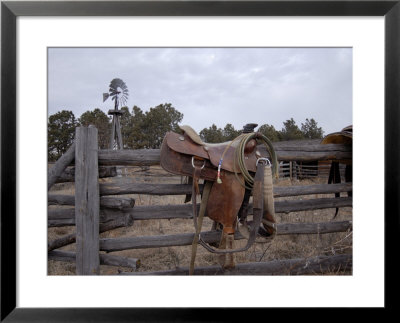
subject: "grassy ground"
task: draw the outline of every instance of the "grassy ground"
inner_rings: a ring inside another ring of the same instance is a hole
[[[258,243],[254,245],[247,251],[236,254],[236,263],[239,263],[310,257],[318,255],[330,255],[346,253],[352,253],[352,232],[326,234],[278,236],[270,243]],[[190,262],[191,246],[145,249],[136,249],[110,253],[111,254],[140,259],[141,265],[137,271],[151,271],[175,269],[177,267],[188,267]],[[133,226],[121,228],[100,234],[101,238],[107,238],[187,233],[194,233],[193,220],[177,219],[169,220],[139,220],[134,222]],[[123,181],[142,182],[179,183],[181,178],[168,176],[156,166],[144,172],[138,167],[124,169],[122,177],[110,179],[101,179],[101,181]],[[277,223],[326,222],[330,221],[335,213],[334,209],[295,212],[287,214],[277,214]],[[178,204],[183,203],[184,196],[162,196],[140,195],[127,195],[136,199],[136,205],[155,205]],[[75,275],[75,263],[48,260],[48,275]],[[219,264],[217,256],[207,251],[199,245],[196,260],[196,266],[206,266]],[[326,183],[326,179],[321,179],[297,181],[291,181],[287,179],[279,179],[275,185],[282,186]],[[74,232],[74,227],[48,228],[48,241]],[[74,194],[73,183],[56,184],[52,191],[62,194]],[[120,267],[107,266],[101,265],[101,275],[110,275],[115,274],[119,271],[132,271],[132,269]],[[341,208],[334,221],[352,220],[352,207]],[[323,195],[311,195],[299,197],[289,197],[283,199],[299,199],[325,197]],[[203,224],[203,230],[210,230],[213,222],[206,217]],[[61,250],[75,251],[75,243],[61,248]],[[346,272],[324,272],[327,275],[350,274]],[[235,241],[237,247],[246,245],[246,240]]]

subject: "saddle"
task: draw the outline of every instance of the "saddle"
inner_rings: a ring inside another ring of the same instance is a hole
[[[329,173],[328,184],[332,184],[341,183],[341,177],[339,165],[341,163],[345,164],[345,182],[352,182],[352,161],[346,160],[341,160],[337,161],[332,161]],[[352,145],[353,126],[349,125],[338,132],[331,133],[326,136],[321,140],[321,144],[339,144]],[[339,212],[339,208],[336,208],[335,213],[332,219],[335,219]],[[338,198],[340,197],[340,193],[335,193],[335,197]],[[352,192],[350,191],[346,193],[350,197],[352,196]]]
[[[257,147],[257,140],[265,140],[267,145],[267,150],[272,158],[275,172],[277,163],[272,144],[262,134],[251,132],[258,124],[247,124],[244,128],[241,135],[232,141],[214,144],[203,142],[199,135],[189,126],[180,126],[182,133],[168,132],[165,136],[161,148],[161,167],[171,173],[190,177],[192,185],[192,193],[193,215],[196,232],[193,244],[199,243],[209,251],[214,253],[227,254],[247,250],[254,242],[257,234],[261,234],[265,237],[274,237],[276,231],[272,192],[272,177],[271,162],[267,159],[262,157]],[[200,234],[202,219],[204,213],[215,222],[214,228],[222,228],[222,233],[219,249],[215,249],[203,241]],[[240,223],[245,230],[239,231],[249,239],[245,248],[234,249],[233,244],[234,238],[233,236]],[[197,196],[200,192],[199,185],[200,180],[204,180],[204,185],[199,215],[197,209]],[[251,194],[253,197],[253,221],[247,221],[247,213]],[[228,264],[224,264],[224,267],[234,267],[232,257]],[[266,177],[269,187],[263,186]],[[266,210],[264,203],[268,204]]]

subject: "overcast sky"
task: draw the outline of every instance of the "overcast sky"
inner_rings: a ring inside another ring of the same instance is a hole
[[[160,104],[169,103],[184,115],[182,123],[190,125],[197,131],[215,124],[221,128],[230,123],[240,130],[245,123],[272,124],[278,130],[282,129],[284,121],[293,117],[299,128],[306,118],[314,118],[327,134],[339,130],[352,123],[352,48],[48,48],[48,111],[50,115],[62,110],[71,110],[77,119],[85,111],[99,108],[106,113],[113,108],[113,101],[109,100],[103,103],[102,92],[107,92],[110,81],[114,78],[121,78],[126,84],[129,90],[128,104],[129,110],[135,105],[146,111]]]

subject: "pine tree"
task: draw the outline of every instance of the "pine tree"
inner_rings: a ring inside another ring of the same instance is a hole
[[[54,161],[61,157],[62,154],[65,153],[72,143],[73,141],[77,124],[75,117],[72,111],[63,110],[50,116],[48,120],[48,161]]]
[[[280,140],[279,133],[275,128],[273,125],[265,124],[259,127],[258,132],[262,133],[264,135],[270,140],[273,142],[278,141]]]
[[[87,111],[82,114],[78,120],[80,126],[85,126],[94,125],[98,130],[98,143],[100,149],[108,149],[110,144],[111,128],[110,118],[100,109],[97,108],[92,111]]]
[[[321,127],[318,127],[318,125],[316,121],[312,118],[310,120],[307,118],[304,124],[302,122],[301,126],[301,130],[303,133],[305,138],[310,139],[322,139],[323,137],[324,132]]]
[[[284,128],[279,132],[281,140],[287,141],[291,140],[295,140],[304,139],[304,136],[301,130],[297,126],[295,121],[292,118],[283,123],[284,124]]]

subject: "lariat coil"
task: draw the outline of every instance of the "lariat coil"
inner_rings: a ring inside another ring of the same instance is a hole
[[[237,165],[244,178],[245,182],[245,188],[252,190],[254,182],[254,178],[249,172],[245,164],[245,155],[244,151],[247,144],[250,140],[255,139],[260,142],[264,144],[270,156],[269,165],[273,164],[272,165],[272,172],[276,179],[278,176],[278,164],[276,154],[273,146],[271,141],[264,135],[260,133],[250,133],[246,134],[243,134],[235,139],[233,140],[240,139],[239,144],[235,151],[234,166],[234,171],[237,179],[237,170],[236,165]],[[243,185],[240,181],[238,182]]]

